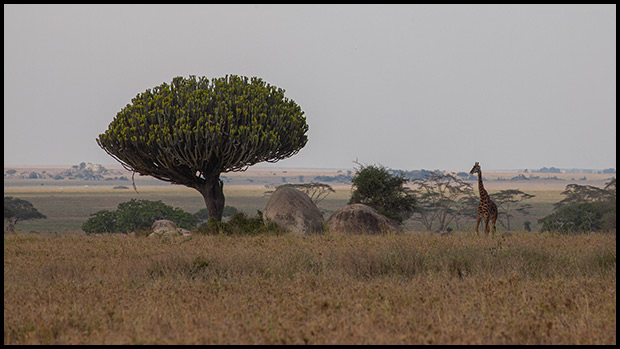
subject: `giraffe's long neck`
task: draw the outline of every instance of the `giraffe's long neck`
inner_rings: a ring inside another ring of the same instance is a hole
[[[478,177],[479,189],[480,197],[481,201],[487,201],[489,198],[488,194],[483,185],[482,174],[482,173],[480,170],[478,173]]]

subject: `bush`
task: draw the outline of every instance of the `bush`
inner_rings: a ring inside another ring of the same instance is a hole
[[[92,217],[82,224],[82,230],[88,234],[93,233],[105,233],[118,232],[116,227],[117,225],[116,221],[117,217],[116,211],[102,210],[90,215]]]
[[[386,168],[382,166],[368,165],[370,166],[363,166],[357,171],[352,180],[353,188],[353,192],[349,204],[359,203],[367,205],[374,209],[385,216],[394,220],[400,224],[405,219],[409,218],[412,214],[415,207],[416,200],[412,191],[404,185],[409,181],[403,176],[390,174]]]
[[[198,232],[207,235],[254,235],[270,233],[272,234],[279,235],[286,232],[273,223],[265,224],[263,220],[263,214],[259,209],[256,216],[251,217],[242,211],[233,214],[228,222],[222,222],[211,218],[205,223],[198,228]]]
[[[197,223],[197,218],[179,208],[174,208],[165,204],[161,201],[155,201],[131,199],[129,202],[119,203],[117,211],[102,210],[95,213],[83,224],[82,228],[87,234],[94,233],[127,233],[138,230],[149,229],[156,220],[165,219],[172,221],[179,227],[186,229],[194,229]]]
[[[542,224],[541,231],[557,232],[563,234],[578,233],[596,231],[606,231],[615,230],[616,226],[615,220],[616,212],[615,201],[613,204],[604,202],[590,202],[586,203],[574,204],[562,207],[552,214],[540,219],[538,223]]]

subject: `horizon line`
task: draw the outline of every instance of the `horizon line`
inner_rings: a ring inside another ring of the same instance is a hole
[[[524,168],[502,169],[486,169],[485,172],[520,172],[536,170],[535,171],[545,168],[549,169],[554,168],[560,170],[582,170],[599,171],[611,169],[616,170],[616,167],[599,168],[577,167],[566,167],[545,166],[538,168]],[[350,170],[356,168],[350,167],[319,167],[297,166],[271,166],[264,164],[256,164],[249,167],[248,170],[258,167],[264,169],[268,168],[275,169],[287,169],[310,170]],[[69,168],[80,164],[4,164],[4,168],[18,167],[29,168]],[[434,171],[435,170],[450,172],[461,172],[466,171],[454,171],[443,169],[428,169],[424,168],[406,169],[387,167],[388,169],[393,170],[413,171],[418,170]],[[124,168],[120,163],[112,164],[108,164],[85,162],[87,164],[100,165],[106,167]]]

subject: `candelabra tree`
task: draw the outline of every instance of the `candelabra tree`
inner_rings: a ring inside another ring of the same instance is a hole
[[[233,75],[209,80],[205,77],[174,78],[170,84],[165,83],[139,94],[117,114],[104,133],[100,134],[96,140],[100,147],[130,171],[196,189],[203,197],[211,218],[221,220],[225,201],[220,173],[246,170],[249,166],[262,162],[275,162],[298,153],[306,144],[308,127],[302,110],[294,101],[285,97],[284,90],[271,85],[256,77],[250,78]]]

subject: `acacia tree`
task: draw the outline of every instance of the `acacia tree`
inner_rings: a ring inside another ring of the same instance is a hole
[[[410,182],[417,188],[413,191],[417,194],[419,204],[415,212],[414,218],[424,224],[427,230],[433,230],[433,223],[438,223],[437,231],[441,232],[447,229],[452,220],[458,225],[458,220],[459,216],[468,217],[472,215],[471,207],[476,207],[477,201],[473,197],[473,190],[470,184],[450,173],[444,173],[440,171],[432,171],[424,177],[415,179]]]
[[[40,213],[30,202],[22,199],[6,196],[4,199],[4,219],[8,224],[7,229],[9,233],[15,234],[15,226],[18,221],[21,221],[33,219],[43,219],[47,218],[44,214]]]
[[[498,219],[501,225],[508,230],[511,230],[510,219],[514,216],[512,212],[517,211],[523,215],[527,215],[532,207],[532,205],[523,202],[524,200],[528,200],[536,196],[534,195],[525,193],[517,189],[510,189],[506,190],[502,190],[498,193],[490,194],[491,199],[496,203],[500,213],[499,217],[505,217],[506,221],[504,225],[503,219]]]
[[[300,107],[292,100],[284,97],[284,90],[271,85],[256,77],[250,78],[232,75],[209,80],[205,77],[175,77],[170,84],[165,83],[139,94],[118,113],[105,132],[96,139],[99,146],[124,166],[127,170],[196,189],[203,197],[210,216],[221,222],[225,200],[220,174],[233,171],[244,171],[250,166],[260,162],[275,162],[293,155],[306,145],[308,127]]]
[[[566,195],[566,198],[554,204],[554,209],[557,210],[568,205],[592,202],[602,202],[615,201],[615,179],[613,179],[608,183],[607,183],[604,189],[588,185],[568,184],[565,189],[561,194]]]

